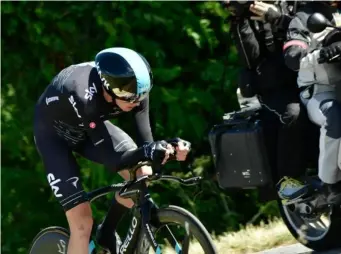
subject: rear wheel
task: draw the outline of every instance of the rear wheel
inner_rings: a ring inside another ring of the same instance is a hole
[[[69,231],[61,227],[53,226],[44,229],[37,234],[33,241],[28,254],[67,254],[67,248],[70,236]],[[95,246],[92,240],[89,245],[89,253],[94,253]]]
[[[169,207],[157,209],[152,219],[151,223],[153,226],[153,230],[156,241],[163,248],[162,253],[181,253],[185,254],[190,253],[196,253],[215,254],[217,251],[213,243],[213,241],[210,235],[204,226],[192,213],[180,207],[174,206],[167,206]],[[134,253],[142,254],[153,253],[146,236],[144,235],[139,241],[137,251]]]
[[[279,199],[279,206],[281,215],[284,222],[291,233],[296,239],[304,245],[316,251],[324,251],[330,249],[341,248],[340,234],[341,222],[341,212],[340,208],[330,207],[322,212],[317,213],[305,214],[304,211],[307,211],[307,204],[283,205]]]
[[[48,227],[39,232],[35,238],[34,238],[33,242],[29,251],[29,254],[48,254],[46,253],[53,254],[66,254],[67,252],[67,247],[69,239],[69,233],[65,228],[59,227]]]

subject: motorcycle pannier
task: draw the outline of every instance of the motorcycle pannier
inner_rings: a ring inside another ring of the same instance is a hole
[[[249,118],[234,119],[237,117],[232,117],[231,119],[225,120],[223,124],[217,125],[212,128],[209,134],[209,140],[216,170],[217,179],[220,187],[223,188],[253,188],[263,186],[269,184],[271,181],[269,166],[263,141],[262,129],[259,120],[248,117]]]

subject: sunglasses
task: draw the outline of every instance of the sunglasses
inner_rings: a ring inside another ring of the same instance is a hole
[[[143,93],[138,95],[136,93],[136,86],[137,88],[136,80],[135,78],[127,77],[113,77],[106,75],[101,75],[102,82],[103,80],[105,85],[106,84],[107,84],[106,88],[112,96],[123,101],[125,101],[131,103],[140,102],[148,96],[148,92]]]
[[[113,93],[115,97],[116,98],[123,101],[131,103],[135,103],[140,102],[145,99],[148,95],[148,93],[145,93],[141,95],[133,95],[135,94],[129,95],[124,95],[126,96],[119,95],[117,94],[113,91]],[[113,90],[115,89],[111,89]]]

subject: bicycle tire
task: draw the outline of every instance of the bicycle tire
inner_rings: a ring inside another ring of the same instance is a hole
[[[54,254],[67,254],[67,249],[68,243],[70,236],[70,234],[68,230],[64,228],[56,226],[52,226],[43,229],[37,234],[33,240],[28,253],[31,254],[47,254],[45,253]],[[91,253],[95,253],[95,244],[91,241],[89,246]]]
[[[177,206],[169,205],[169,206],[162,208],[157,209],[154,219],[161,223],[161,226],[173,223],[179,224],[185,228],[185,223],[188,222],[188,228],[199,243],[206,254],[214,254],[218,253],[211,237],[209,233],[203,224],[191,213],[185,209]],[[137,254],[141,254],[150,253],[146,249],[142,247],[146,243],[142,242],[146,240],[145,235],[143,235],[138,241],[138,249],[133,253]]]
[[[56,226],[52,226],[46,228],[42,230],[37,234],[33,240],[30,248],[28,253],[31,254],[44,254],[48,253],[52,254],[56,253],[64,253],[66,254],[68,241],[70,236],[68,231],[64,228]]]

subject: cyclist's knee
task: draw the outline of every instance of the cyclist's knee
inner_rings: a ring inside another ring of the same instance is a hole
[[[130,174],[128,170],[122,170],[117,173],[121,176],[121,177],[127,181],[130,180]]]
[[[115,197],[116,201],[128,208],[132,208],[134,204],[133,200],[132,199],[124,198],[120,197],[117,192],[115,195]],[[138,177],[145,175],[152,175],[152,168],[149,166],[143,166],[137,170],[136,175]],[[119,172],[120,176],[124,178],[126,180],[130,180],[130,174],[128,170],[123,170]]]
[[[152,175],[153,172],[151,167],[149,166],[142,166],[142,167],[138,169],[136,175],[139,177],[145,175]]]
[[[134,205],[134,203],[132,199],[128,198],[124,198],[120,197],[118,192],[115,193],[115,198],[117,202],[124,206],[128,208],[132,208]]]
[[[89,202],[88,202],[77,205],[76,207],[75,207],[71,209],[66,212],[66,215],[70,229],[71,235],[76,235],[81,238],[90,238],[93,222],[91,207]]]
[[[153,172],[151,167],[149,166],[143,166],[136,171],[136,176],[139,177],[145,175],[152,175]],[[129,170],[120,170],[122,171],[118,172],[122,178],[124,178],[126,180],[130,180],[130,175]]]

